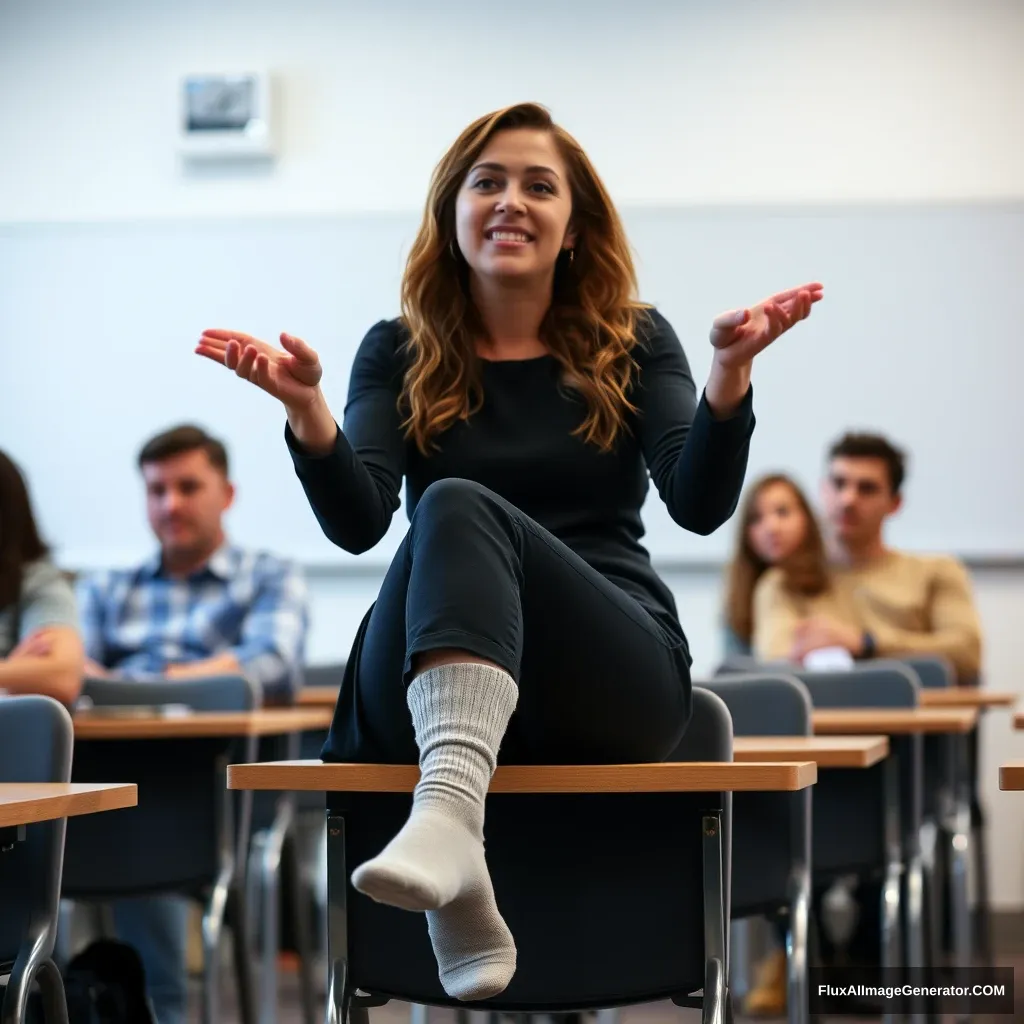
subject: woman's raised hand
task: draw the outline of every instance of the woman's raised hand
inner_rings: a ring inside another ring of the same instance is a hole
[[[318,399],[322,369],[317,353],[301,339],[283,333],[279,336],[283,350],[243,333],[228,330],[212,329],[204,331],[196,347],[195,352],[234,371],[236,375],[251,382],[282,402],[286,408],[299,410],[310,406]]]
[[[713,324],[710,339],[715,351],[715,359],[723,368],[749,365],[754,357],[799,321],[809,316],[813,304],[821,300],[824,286],[816,282],[781,292],[751,307],[731,311],[718,316]]]

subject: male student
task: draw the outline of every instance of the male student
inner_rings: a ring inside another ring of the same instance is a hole
[[[265,703],[286,701],[297,684],[308,626],[307,591],[297,567],[267,553],[241,549],[227,541],[223,520],[234,499],[225,446],[195,426],[184,425],[167,431],[145,443],[137,460],[144,481],[148,520],[158,542],[158,550],[142,566],[85,577],[79,585],[80,618],[87,659],[86,676],[137,679],[141,687],[150,678],[174,679],[240,673],[260,683]],[[119,901],[113,908],[117,936],[135,947],[142,958],[158,1024],[186,1024],[186,961],[187,903],[171,896]]]
[[[910,554],[888,547],[884,540],[885,524],[902,506],[906,466],[905,455],[883,436],[865,433],[847,433],[830,447],[821,499],[830,541],[830,586],[826,592],[810,598],[787,591],[782,573],[773,571],[761,580],[755,596],[755,637],[758,657],[802,662],[809,653],[828,648],[842,648],[855,658],[942,655],[953,664],[960,685],[977,683],[981,661],[981,628],[967,572],[961,563],[951,556]],[[777,950],[761,964],[756,984],[746,999],[745,1011],[753,1015],[782,1015],[786,1005],[786,954]],[[877,898],[873,888],[861,901],[862,918],[851,951],[872,957],[877,929]]]
[[[766,640],[771,655],[801,662],[809,652],[830,647],[844,648],[856,658],[940,655],[951,661],[960,684],[975,683],[980,672],[982,648],[981,628],[968,574],[959,560],[947,555],[922,555],[899,551],[886,545],[884,535],[886,521],[900,510],[906,469],[904,454],[880,435],[848,433],[831,446],[821,498],[831,540],[831,591],[810,603],[786,591],[779,574],[766,581],[755,602],[755,628]]]

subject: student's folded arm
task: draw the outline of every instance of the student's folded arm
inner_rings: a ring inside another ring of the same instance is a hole
[[[937,655],[947,657],[955,668],[960,683],[975,682],[980,675],[982,655],[982,631],[968,575],[962,564],[952,559],[942,559],[937,565],[932,594],[931,613],[931,630],[924,632],[909,630],[886,624],[876,626],[872,632],[877,653],[881,656]]]
[[[753,626],[752,647],[755,657],[761,661],[773,661],[788,660],[792,652],[797,631],[802,617],[795,601],[783,585],[783,576],[776,570],[769,570],[760,580],[754,590],[753,603]]]
[[[40,694],[51,697],[66,705],[71,705],[78,698],[82,687],[84,656],[81,640],[76,630],[68,625],[47,625],[36,632],[45,634],[46,653],[10,657],[0,661],[0,689],[23,694]]]
[[[745,477],[751,436],[755,425],[751,388],[733,414],[725,419],[715,419],[703,394],[698,401],[695,382],[680,342],[668,321],[654,310],[650,310],[651,326],[633,353],[641,367],[639,386],[633,392],[633,401],[639,408],[641,440],[644,456],[655,485],[673,520],[687,531],[702,535],[711,534],[727,521],[736,509]]]
[[[369,331],[361,343],[352,367],[343,428],[339,429],[333,449],[323,455],[305,452],[289,426],[284,432],[297,475],[324,534],[334,544],[355,555],[371,549],[384,537],[400,504],[400,488],[405,472],[405,444],[398,405],[401,383],[398,330],[394,324],[382,321]]]

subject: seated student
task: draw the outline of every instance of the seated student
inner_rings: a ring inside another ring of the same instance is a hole
[[[241,673],[261,683],[265,702],[288,702],[293,694],[303,657],[308,621],[306,585],[298,568],[269,554],[237,548],[226,540],[223,518],[234,498],[225,446],[195,426],[180,426],[151,439],[142,449],[138,462],[144,480],[149,523],[160,545],[153,557],[133,569],[106,572],[81,581],[80,610],[87,655],[86,676],[137,678],[143,686],[147,678],[179,678]],[[149,992],[160,1024],[185,1024],[187,903],[171,896],[120,901],[113,909],[118,936],[138,949],[144,964]]]
[[[753,655],[754,615],[754,594],[756,586],[765,573],[774,566],[778,566],[787,586],[794,594],[810,596],[823,592],[827,587],[827,570],[825,550],[820,529],[809,502],[798,485],[787,475],[776,473],[762,477],[747,490],[741,506],[735,554],[727,572],[725,611],[726,625],[725,654]]]
[[[77,628],[77,617],[73,589],[49,557],[49,549],[41,540],[25,482],[17,466],[4,452],[0,451],[0,692],[44,694],[70,706],[80,693],[84,656]]]
[[[759,658],[803,661],[809,653],[826,648],[841,648],[856,658],[942,655],[953,664],[960,684],[975,682],[980,672],[982,641],[980,624],[967,572],[959,561],[949,556],[919,555],[894,550],[884,544],[884,523],[901,508],[906,457],[887,440],[879,435],[850,433],[830,448],[828,472],[823,487],[823,502],[832,541],[831,586],[811,598],[793,593],[779,570],[766,573],[755,590],[754,650]]]

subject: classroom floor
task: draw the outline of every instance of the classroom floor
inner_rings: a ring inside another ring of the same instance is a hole
[[[625,1009],[620,1012],[619,1024],[700,1024],[700,1011],[679,1008],[670,1003],[656,1003]],[[998,965],[1014,967],[1016,981],[1015,992],[1016,1005],[1014,1017],[978,1015],[973,1018],[972,1024],[1003,1024],[1011,1020],[1024,1021],[1024,950],[997,956]],[[283,972],[281,976],[280,1009],[277,1024],[301,1024],[302,1017],[300,1007],[297,976],[293,973]],[[395,1003],[370,1010],[370,1024],[408,1024],[410,1017],[408,1004]],[[224,977],[222,1021],[226,1024],[235,1024],[238,1020],[230,978]],[[455,1012],[443,1009],[431,1009],[430,1024],[456,1024]],[[838,1024],[876,1024],[878,1018],[831,1017]],[[190,1021],[199,1022],[197,986]],[[955,1018],[950,1014],[944,1018],[943,1024],[952,1024]],[[753,1020],[738,1014],[737,1023]],[[772,1024],[767,1018],[757,1018],[759,1024]],[[502,1024],[511,1024],[513,1018],[505,1018]]]

